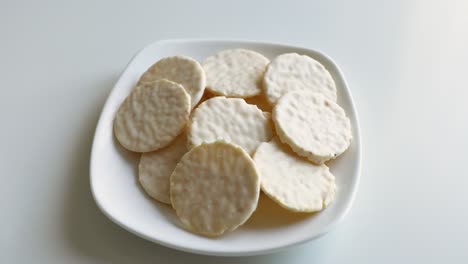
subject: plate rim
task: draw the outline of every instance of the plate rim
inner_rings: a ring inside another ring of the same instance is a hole
[[[334,60],[320,50],[283,43],[247,40],[243,39],[227,39],[221,38],[217,39],[205,38],[177,38],[175,39],[167,39],[157,40],[145,46],[135,53],[120,73],[119,77],[110,91],[102,108],[100,114],[95,130],[91,147],[89,172],[91,193],[96,204],[101,212],[114,223],[131,233],[149,241],[156,243],[169,248],[197,254],[215,256],[225,256],[229,257],[238,256],[246,256],[261,255],[270,253],[296,246],[318,238],[329,232],[339,224],[349,212],[354,202],[359,186],[361,175],[362,153],[362,143],[361,130],[359,120],[359,115],[355,106],[354,98],[351,93],[347,82],[340,67],[336,64]],[[103,125],[103,113],[110,101],[111,96],[121,80],[124,72],[128,69],[138,56],[148,49],[160,45],[167,45],[181,43],[191,43],[196,43],[224,42],[227,43],[241,43],[263,45],[271,45],[293,49],[299,49],[311,51],[325,58],[336,70],[343,82],[346,93],[349,99],[349,104],[354,114],[355,123],[354,128],[356,136],[354,139],[356,143],[356,148],[357,162],[355,172],[356,176],[350,197],[346,202],[344,210],[340,211],[338,215],[318,233],[291,243],[272,247],[267,249],[242,251],[236,250],[231,251],[221,250],[206,250],[182,246],[149,236],[144,233],[134,229],[113,216],[104,207],[99,200],[93,183],[95,162],[95,151],[97,143],[99,131]]]

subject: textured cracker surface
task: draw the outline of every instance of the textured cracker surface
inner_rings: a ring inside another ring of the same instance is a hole
[[[214,141],[221,140],[241,146],[245,150],[251,155],[260,143],[268,141],[272,138],[272,125],[268,116],[266,115],[256,106],[247,104],[243,99],[237,98],[226,98],[221,96],[209,99],[197,107],[192,114],[190,125],[188,131],[188,142],[189,148],[205,143],[216,142]]]
[[[266,57],[256,52],[243,49],[234,49],[230,50],[225,50],[207,58],[203,63],[203,67],[206,73],[207,79],[207,89],[217,95],[221,95],[229,97],[242,97],[242,98],[254,96],[260,94],[264,72],[269,61]]]
[[[169,146],[154,152],[143,153],[140,159],[139,168],[139,182],[148,195],[157,200],[164,203],[170,204],[170,177],[176,166],[182,157],[187,151],[186,134],[182,132]]]
[[[324,209],[334,198],[336,187],[335,182],[335,178],[331,173],[326,165],[316,165],[298,156],[282,143],[275,137],[272,141],[261,144],[254,155],[254,160],[260,175],[262,191],[283,207],[290,210],[298,212],[315,212]]]
[[[330,159],[335,158],[344,152],[349,146],[352,139],[352,135],[350,121],[346,116],[344,110],[337,104],[318,93],[296,91],[288,93],[281,98],[274,108],[272,118],[275,125],[276,131],[281,141],[287,144],[298,154],[314,162],[320,164]]]
[[[183,56],[174,56],[170,57],[167,57],[160,60],[151,66],[140,78],[139,83],[146,83],[161,79],[166,79],[181,84],[190,96],[192,108],[198,103],[203,94],[206,84],[206,75],[201,65],[195,60],[191,58]]]
[[[197,233],[210,236],[216,236],[233,230],[244,223],[255,210],[259,199],[260,185],[259,177],[254,163],[248,154],[238,146],[222,142],[209,143],[196,147],[183,156],[180,162],[176,167],[170,179],[171,189],[171,202],[179,218],[186,228]]]
[[[138,152],[147,152],[157,150],[166,146],[180,134],[186,125],[189,117],[190,109],[190,97],[181,85],[165,80],[160,80],[150,83],[144,83],[137,85],[128,97],[126,98],[117,111],[114,121],[114,133],[117,139],[122,146],[131,151]]]
[[[321,93],[332,101],[336,101],[337,97],[337,93],[335,84],[333,78],[325,67],[317,61],[305,55],[301,55],[294,53],[287,53],[279,56],[272,60],[268,66],[264,76],[263,87],[267,100],[274,105],[279,99],[284,94],[291,91],[308,91]]]

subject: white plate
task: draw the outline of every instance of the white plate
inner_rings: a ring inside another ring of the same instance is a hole
[[[91,188],[95,201],[104,214],[117,224],[129,231],[146,239],[172,248],[201,254],[231,256],[241,256],[267,253],[316,238],[332,229],[344,216],[350,208],[358,186],[360,170],[360,136],[357,115],[350,92],[342,74],[333,61],[321,53],[310,49],[276,44],[245,41],[210,40],[166,40],[156,42],[141,50],[130,62],[117,82],[105,104],[96,129],[92,150],[90,166]],[[128,94],[141,74],[153,63],[163,57],[175,55],[187,55],[200,61],[221,50],[231,48],[244,48],[257,51],[271,58],[283,53],[294,52],[311,56],[322,63],[331,73],[336,83],[338,91],[338,102],[345,110],[352,123],[354,139],[350,147],[341,157],[329,164],[333,173],[336,177],[338,190],[335,200],[327,209],[322,212],[307,216],[287,212],[265,197],[261,197],[258,209],[247,223],[233,232],[216,239],[195,235],[181,228],[177,218],[171,207],[152,200],[143,192],[137,181],[137,168],[139,155],[125,150],[117,143],[113,136],[112,126],[114,114],[121,103]]]

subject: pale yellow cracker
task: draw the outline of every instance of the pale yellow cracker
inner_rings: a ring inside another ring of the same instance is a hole
[[[278,56],[270,62],[264,75],[263,83],[263,87],[267,100],[274,106],[281,96],[288,92],[295,91],[302,91],[317,92],[322,94],[329,99],[336,102],[337,94],[336,85],[331,75],[328,71],[322,64],[308,56],[294,53],[286,53]]]
[[[213,94],[231,97],[239,97],[244,98],[254,96],[260,94],[263,76],[267,65],[269,61],[266,57],[254,51],[243,49],[232,49],[228,50],[224,50],[214,55],[207,58],[202,64],[207,76],[207,89],[211,91]]]
[[[140,159],[139,168],[139,182],[148,195],[157,200],[170,205],[170,177],[180,159],[187,151],[186,134],[182,133],[168,146],[162,149],[153,152],[143,153]]]
[[[215,142],[221,140],[241,146],[245,150],[251,155],[261,142],[265,142],[270,140],[272,136],[272,126],[268,117],[256,106],[247,104],[243,99],[237,98],[227,98],[220,96],[209,99],[196,108],[193,113],[191,119],[188,132],[188,142],[189,148],[205,143]]]
[[[197,146],[184,155],[174,171],[170,179],[170,193],[172,205],[184,226],[191,231],[208,236],[217,236],[235,229],[246,221],[255,210],[258,202],[260,189],[260,180],[254,162],[243,149],[235,145],[223,142],[214,142]]]
[[[258,148],[254,156],[254,160],[261,179],[261,185],[262,191],[284,208],[298,212],[315,212],[324,209],[334,198],[336,187],[335,182],[335,178],[331,173],[326,165],[316,165],[303,158],[298,156],[276,138],[276,137],[271,141],[266,143],[262,143]]]
[[[170,56],[172,57],[167,57],[160,60],[151,66],[140,78],[139,83],[146,83],[161,79],[166,79],[181,84],[190,96],[192,109],[194,108],[200,100],[205,89],[206,83],[206,75],[200,63],[193,59],[185,56]]]
[[[131,151],[138,152],[144,152],[155,151],[168,145],[182,132],[186,125],[189,117],[190,109],[190,98],[183,87],[176,83],[166,80],[160,80],[150,83],[144,83],[137,85],[128,97],[124,101],[119,108],[116,113],[114,121],[114,133],[117,139],[122,146]]]
[[[314,162],[320,164],[330,159],[334,159],[345,151],[349,146],[352,139],[351,124],[344,111],[339,105],[329,99],[318,93],[296,91],[285,94],[278,102],[274,108],[272,118],[276,128],[276,132],[282,142],[287,144],[298,154]]]

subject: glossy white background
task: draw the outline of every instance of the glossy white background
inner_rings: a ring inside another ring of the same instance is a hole
[[[395,263],[466,263],[468,259],[468,171],[466,150],[468,146],[468,1],[361,1],[289,1],[284,3],[269,1],[193,1],[185,3],[177,1],[154,1],[119,3],[112,1],[81,1],[77,3],[22,1],[0,1],[0,170],[3,181],[0,187],[0,263],[306,263]],[[231,38],[281,42],[321,50],[332,57],[342,69],[352,91],[360,118],[363,144],[363,165],[359,191],[350,213],[336,229],[318,240],[271,255],[242,258],[207,257],[174,251],[141,239],[116,226],[99,211],[92,198],[89,186],[89,154],[95,126],[104,101],[121,71],[136,51],[155,40],[170,38]]]

